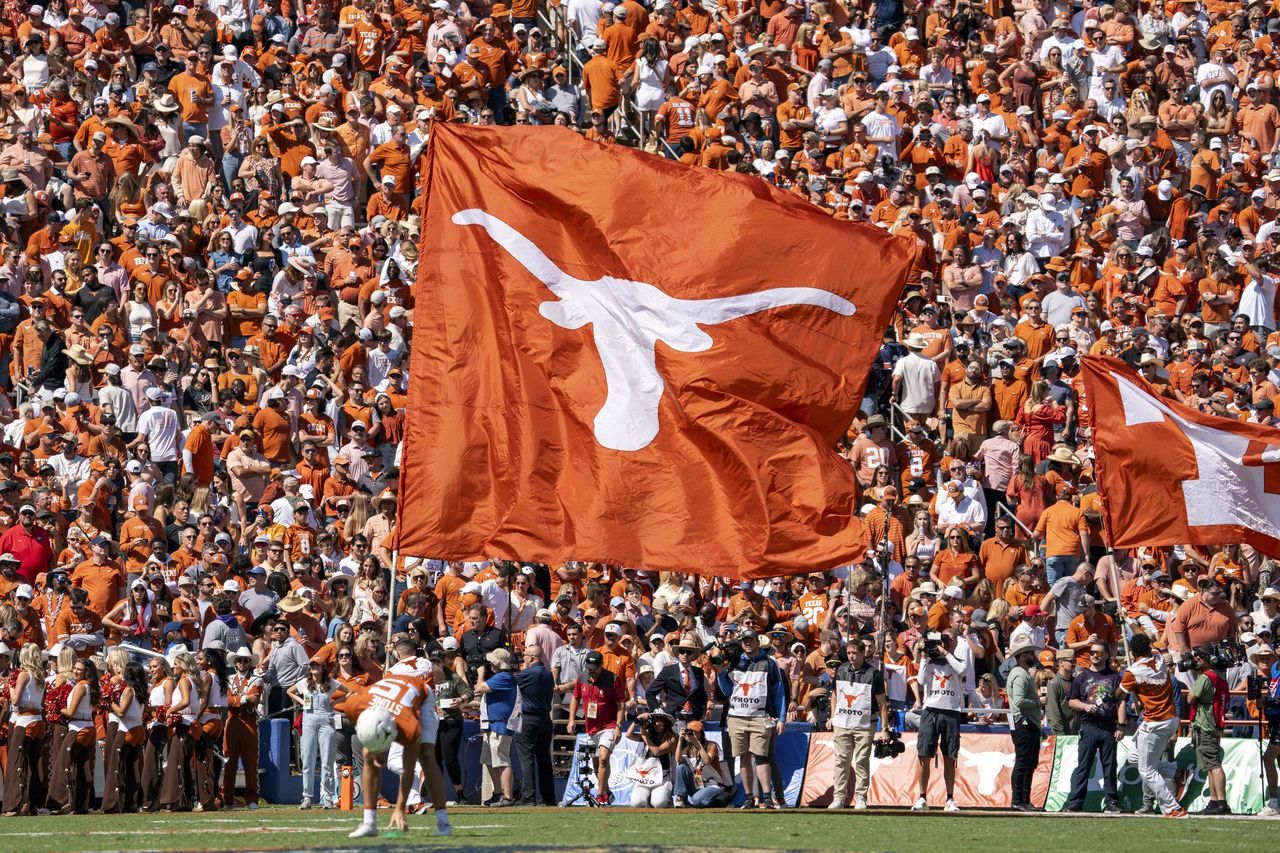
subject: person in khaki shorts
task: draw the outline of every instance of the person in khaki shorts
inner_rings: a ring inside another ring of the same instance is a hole
[[[769,755],[771,741],[775,733],[780,734],[784,729],[787,698],[784,677],[778,665],[761,649],[757,633],[749,628],[740,635],[742,651],[736,659],[712,660],[717,669],[717,691],[728,706],[726,725],[733,755],[740,758],[740,779],[747,796],[742,808],[780,809],[772,794],[772,769]],[[752,765],[761,795],[758,801],[752,793],[755,787],[752,777]]]
[[[852,636],[846,643],[847,661],[837,669],[831,703],[831,721],[835,754],[834,793],[830,809],[844,809],[848,802],[848,787],[850,776],[854,775],[854,809],[861,810],[867,807],[866,797],[870,779],[870,762],[873,740],[888,741],[889,711],[882,671],[868,664],[865,640]],[[881,732],[875,733],[876,716],[883,722]]]

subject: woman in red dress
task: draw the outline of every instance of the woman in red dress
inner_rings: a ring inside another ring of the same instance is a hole
[[[1059,406],[1048,394],[1048,384],[1042,381],[1037,381],[1032,384],[1027,401],[1017,416],[1016,422],[1024,431],[1023,451],[1032,456],[1036,464],[1048,456],[1052,446],[1054,425],[1064,423],[1066,415],[1065,409]]]

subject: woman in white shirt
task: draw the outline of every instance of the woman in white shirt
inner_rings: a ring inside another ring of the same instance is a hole
[[[761,146],[760,153],[752,162],[753,166],[761,178],[771,179],[778,167],[777,153],[773,143],[769,141],[764,141]]]
[[[905,543],[907,555],[916,557],[922,564],[931,563],[938,551],[942,547],[941,538],[934,527],[932,517],[926,509],[920,509],[915,514],[913,531],[906,539]]]
[[[1003,268],[1010,287],[1019,287],[1029,276],[1040,274],[1040,267],[1033,254],[1026,249],[1026,243],[1024,235],[1018,231],[1006,236],[1007,253],[1004,260]]]
[[[1006,702],[1002,699],[994,676],[987,672],[978,679],[976,687],[968,692],[968,707],[976,709],[1002,709],[1007,708]],[[970,721],[976,724],[991,725],[1003,723],[1007,715],[999,714],[978,714],[970,715]]]
[[[317,751],[320,759],[320,805],[322,809],[333,809],[337,803],[336,762],[336,734],[333,724],[333,707],[330,696],[337,687],[337,682],[329,675],[327,665],[319,661],[310,661],[307,678],[287,688],[288,695],[302,710],[302,736],[299,749],[302,766],[302,799],[298,809],[305,810],[311,808],[315,781]]]

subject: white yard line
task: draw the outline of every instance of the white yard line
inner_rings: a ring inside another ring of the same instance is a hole
[[[39,837],[50,836],[115,836],[123,834],[131,834],[127,828],[115,831],[104,831],[100,830],[80,832],[57,831],[25,832],[4,832],[5,836]],[[329,828],[278,826],[263,826],[256,829],[266,832],[281,832],[294,833],[317,832],[342,832],[343,828]],[[214,833],[225,834],[226,829],[214,828],[191,828],[182,830],[173,834],[191,834]]]
[[[350,824],[350,820],[329,818],[315,822],[344,823],[344,827],[326,827],[286,825],[256,825],[247,829],[267,832],[303,833],[310,832],[344,832]],[[137,832],[138,827],[128,828],[122,827],[119,831],[95,830],[79,832],[69,832],[65,830],[53,831],[4,832],[4,836],[38,837],[61,836],[113,836]],[[513,828],[514,825],[502,824],[469,824],[465,825],[453,824],[455,834],[472,830],[497,828],[502,829]],[[173,834],[199,834],[226,833],[226,828],[208,828],[193,827],[176,830]],[[233,819],[222,818],[218,819],[203,819],[202,823],[216,820],[224,823],[237,822]],[[151,823],[173,823],[173,819],[157,819]]]

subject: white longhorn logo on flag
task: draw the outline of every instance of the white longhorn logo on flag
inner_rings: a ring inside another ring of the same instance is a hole
[[[1265,445],[1243,436],[1190,421],[1176,413],[1158,398],[1121,375],[1111,372],[1111,376],[1117,383],[1127,426],[1160,423],[1166,418],[1186,436],[1193,450],[1197,468],[1196,478],[1183,481],[1182,486],[1188,524],[1192,526],[1235,525],[1247,527],[1272,538],[1280,539],[1280,495],[1266,491],[1266,464],[1280,462],[1280,445]]]
[[[618,451],[637,451],[649,445],[659,432],[658,407],[665,384],[656,366],[655,344],[659,341],[686,354],[711,349],[715,341],[698,325],[713,325],[774,308],[795,305],[814,305],[847,317],[855,313],[855,304],[833,293],[813,287],[779,287],[742,295],[696,300],[673,298],[652,284],[605,276],[593,281],[580,280],[562,271],[532,242],[503,221],[478,208],[456,212],[451,219],[457,225],[477,225],[559,298],[540,304],[539,314],[564,329],[577,330],[590,323],[604,371],[607,389],[605,402],[594,419],[594,435],[601,446]]]

